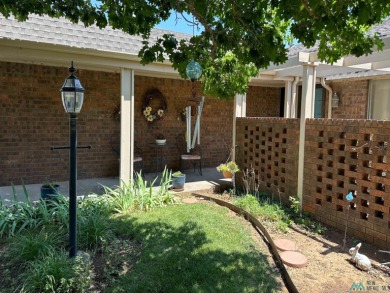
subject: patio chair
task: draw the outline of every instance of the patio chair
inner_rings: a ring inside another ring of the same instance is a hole
[[[142,149],[135,144],[134,145],[134,156],[133,160],[134,164],[134,172],[138,172],[143,170],[143,153]],[[119,161],[120,157],[120,147],[114,144],[112,140],[111,141],[111,147],[114,153],[117,155]]]
[[[143,171],[143,152],[141,148],[136,145],[134,145],[134,156],[133,160],[134,164],[134,172],[136,172],[136,170],[141,171]],[[138,169],[136,167],[137,165]]]
[[[196,144],[194,149],[191,149],[190,152],[187,152],[185,134],[183,133],[179,135],[178,135],[176,139],[176,143],[180,156],[180,162],[179,169],[182,171],[185,166],[185,164],[192,164],[194,168],[194,172],[196,172],[196,167],[198,167],[199,174],[202,176],[202,153],[201,146]]]

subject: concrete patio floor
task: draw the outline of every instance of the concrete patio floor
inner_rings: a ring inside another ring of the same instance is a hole
[[[227,185],[231,183],[231,179],[224,179],[221,172],[220,174],[215,168],[202,168],[203,177],[198,172],[194,173],[193,170],[184,171],[183,173],[186,174],[186,183],[182,192],[191,192],[210,189],[212,190],[221,185]],[[115,177],[111,178],[81,179],[77,181],[77,195],[81,196],[87,194],[102,194],[104,190],[103,186],[114,187],[119,185],[119,177]],[[25,186],[28,192],[32,201],[40,200],[40,189],[42,184],[31,184]],[[5,199],[13,200],[13,195],[12,186],[2,186],[0,189],[0,200],[4,201]],[[60,185],[60,193],[68,197],[69,187],[69,183],[67,180],[62,182],[55,182]],[[25,198],[22,185],[16,185],[15,188],[19,200],[24,200]],[[146,179],[149,183],[162,173],[149,173],[144,175],[145,181]],[[160,179],[157,179],[156,184],[158,185]]]

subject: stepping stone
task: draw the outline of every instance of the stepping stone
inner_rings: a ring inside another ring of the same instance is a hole
[[[281,239],[276,239],[274,242],[278,250],[283,251],[297,251],[298,249],[298,248],[295,242],[291,240],[287,239],[279,238]]]
[[[294,251],[284,251],[280,253],[280,256],[284,264],[285,264],[291,267],[297,268],[301,268],[306,266],[307,264],[307,258],[302,253]]]

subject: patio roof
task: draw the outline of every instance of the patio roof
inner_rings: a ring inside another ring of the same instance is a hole
[[[155,63],[144,66],[139,63],[138,53],[142,47],[143,38],[137,35],[132,36],[120,30],[115,30],[108,26],[104,29],[100,29],[94,25],[87,27],[80,23],[72,23],[64,18],[53,18],[46,16],[30,15],[28,21],[20,22],[11,17],[7,19],[0,15],[0,42],[1,48],[0,61],[30,63],[55,66],[69,67],[69,60],[73,60],[80,68],[113,72],[120,72],[121,68],[133,69],[138,75],[163,76],[173,78],[180,78],[178,72],[173,69],[169,59],[163,63]],[[149,40],[152,44],[164,34],[173,33],[179,40],[192,37],[191,35],[159,29],[152,29]]]
[[[263,71],[260,76],[268,76],[274,80],[291,77],[303,77],[302,65],[308,64],[316,66],[316,76],[319,78],[326,78],[330,80],[358,77],[368,77],[372,76],[385,75],[390,73],[390,19],[387,19],[381,24],[375,26],[367,33],[370,35],[377,33],[384,43],[384,47],[382,51],[378,51],[375,47],[373,53],[369,55],[359,57],[351,56],[346,56],[338,60],[334,63],[330,64],[320,61],[318,57],[318,42],[312,48],[306,48],[300,44],[292,46],[289,50],[288,55],[288,59],[283,65],[272,65]]]
[[[133,69],[136,75],[162,76],[172,78],[180,78],[179,74],[172,68],[172,64],[168,61],[161,63],[155,63],[144,66],[139,63],[138,53],[142,46],[142,36],[132,36],[119,30],[115,30],[110,27],[100,29],[95,26],[86,27],[82,24],[74,24],[64,18],[51,18],[47,16],[30,15],[26,22],[20,22],[11,17],[7,19],[0,15],[0,42],[2,49],[0,60],[56,66],[68,66],[70,60],[74,60],[80,68],[113,72],[120,72],[121,68]],[[342,58],[333,64],[327,64],[319,60],[317,54],[317,45],[307,49],[301,45],[292,46],[289,50],[287,62],[281,65],[272,65],[260,73],[258,77],[251,79],[251,85],[276,86],[284,86],[286,81],[292,81],[294,77],[303,77],[302,65],[309,64],[316,66],[316,74],[318,78],[325,77],[329,80],[356,77],[366,77],[389,74],[390,70],[390,18],[381,24],[373,27],[369,33],[378,33],[385,43],[383,51],[374,50],[373,54],[361,57],[347,56]],[[173,33],[179,39],[189,38],[191,35],[158,29],[152,29],[149,41],[153,42],[159,37],[166,33]]]

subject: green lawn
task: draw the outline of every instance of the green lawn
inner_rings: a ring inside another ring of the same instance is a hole
[[[111,190],[109,194],[84,198],[78,202],[78,248],[81,256],[72,259],[68,259],[68,198],[60,197],[53,201],[32,203],[27,198],[27,202],[16,202],[11,206],[0,205],[0,292],[10,293],[15,292],[73,292],[165,292],[169,293],[180,292],[269,292],[280,291],[279,276],[275,275],[267,259],[258,248],[251,236],[251,230],[246,222],[227,209],[209,202],[194,204],[174,204],[177,200],[163,188],[155,195],[140,182],[135,188],[127,186],[121,189]],[[82,252],[87,251],[89,256]]]
[[[134,250],[138,257],[133,258],[134,264],[130,264],[125,268],[132,267],[125,273],[119,273],[119,277],[113,286],[106,291],[111,292],[271,292],[279,289],[266,258],[258,249],[251,238],[249,228],[243,224],[242,220],[233,215],[225,208],[210,204],[192,204],[171,206],[147,212],[137,212],[125,215],[117,215],[113,218],[115,229],[122,237],[126,236],[139,244],[139,248]]]

